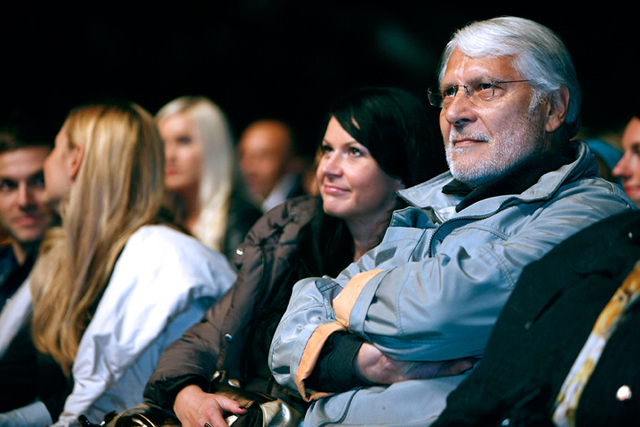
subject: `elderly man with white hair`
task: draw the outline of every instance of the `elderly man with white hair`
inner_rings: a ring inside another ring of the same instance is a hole
[[[305,425],[429,425],[444,407],[446,397],[467,375],[463,374],[484,351],[490,331],[525,266],[539,259],[572,234],[606,217],[633,208],[633,203],[616,185],[597,177],[598,164],[584,143],[571,140],[579,128],[580,90],[570,55],[559,37],[545,26],[517,17],[502,17],[470,24],[457,32],[447,46],[442,59],[438,85],[430,90],[430,102],[441,109],[440,122],[450,171],[431,180],[399,192],[410,206],[395,213],[382,243],[334,278],[308,278],[297,283],[287,310],[275,334],[270,353],[270,368],[278,382],[314,402],[305,417]]]

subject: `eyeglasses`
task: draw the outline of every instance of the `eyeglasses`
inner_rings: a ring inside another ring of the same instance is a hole
[[[515,80],[511,81],[493,81],[489,83],[481,83],[475,86],[459,85],[450,86],[441,91],[437,85],[433,86],[428,89],[428,98],[431,105],[442,108],[447,107],[452,103],[460,87],[464,88],[467,98],[475,105],[490,101],[503,95],[506,90],[500,86],[503,84],[523,82],[527,82],[531,80]]]

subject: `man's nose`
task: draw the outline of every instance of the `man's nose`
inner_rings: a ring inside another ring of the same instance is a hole
[[[26,182],[20,182],[18,186],[18,203],[20,207],[28,207],[34,205],[34,198],[33,191],[31,190]]]
[[[466,87],[460,87],[456,94],[443,108],[442,113],[447,121],[454,126],[458,126],[462,125],[466,122],[474,121],[477,118],[475,109],[476,107],[471,101],[466,91]]]

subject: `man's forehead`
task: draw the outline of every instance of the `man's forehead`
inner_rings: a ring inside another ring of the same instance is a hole
[[[45,159],[52,149],[47,146],[36,146],[34,147],[27,147],[0,153],[0,177],[4,179],[10,179],[15,180],[26,179],[34,175],[42,172]]]
[[[456,48],[450,57],[447,66],[443,79],[443,83],[464,81],[465,82],[472,82],[476,80],[487,79],[521,79],[520,75],[513,66],[513,57],[509,56],[495,56],[473,57],[466,55]]]
[[[284,157],[290,152],[290,145],[286,139],[279,138],[267,133],[259,134],[251,135],[239,143],[239,150],[241,154],[270,155]]]

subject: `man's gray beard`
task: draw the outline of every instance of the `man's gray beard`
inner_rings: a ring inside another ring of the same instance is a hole
[[[467,132],[463,127],[460,131],[454,128],[446,145],[446,159],[452,175],[455,179],[473,187],[483,184],[497,177],[527,158],[532,154],[541,152],[544,147],[544,141],[542,137],[544,130],[544,123],[535,123],[535,117],[531,112],[495,135],[492,140],[489,135],[482,132]],[[451,141],[462,137],[485,141],[478,144],[492,144],[490,156],[472,164],[466,164],[464,157],[464,151],[477,149],[479,147],[454,147]],[[455,163],[452,159],[452,152],[458,153],[458,159]]]

